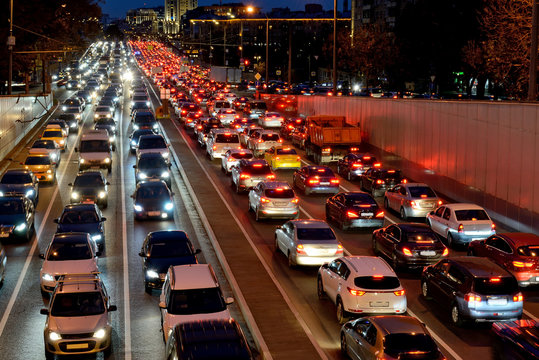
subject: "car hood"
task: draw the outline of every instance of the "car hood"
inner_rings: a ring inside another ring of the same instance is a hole
[[[136,202],[144,208],[151,208],[155,209],[159,208],[160,210],[164,210],[164,207],[167,202],[172,202],[172,200],[168,199],[143,199],[145,200],[140,200]]]
[[[13,192],[18,193],[26,193],[26,191],[33,189],[33,188],[32,184],[1,184],[0,187],[0,191],[4,192],[5,193]]]
[[[39,171],[37,172],[42,172],[48,170],[52,168],[50,165],[25,165],[26,169],[30,170],[34,172]]]
[[[84,153],[80,153],[80,158],[82,158],[89,161],[96,160],[103,160],[108,157],[110,158],[111,157],[109,152],[82,152]]]
[[[146,169],[139,169],[138,172],[140,173],[144,173],[146,176],[151,177],[160,177],[163,172],[167,172],[170,170],[167,168],[150,168]]]
[[[58,224],[57,231],[57,233],[68,232],[82,232],[92,234],[100,233],[99,223],[84,223],[82,224]]]
[[[0,226],[2,226],[17,225],[21,223],[26,222],[26,219],[25,214],[7,214],[5,215],[0,215]]]
[[[89,333],[93,332],[101,328],[107,327],[108,319],[106,313],[89,316],[65,317],[59,317],[49,316],[49,330],[54,331],[60,334],[66,334]]]
[[[91,259],[79,260],[50,261],[46,260],[42,264],[41,274],[46,273],[52,275],[57,275],[77,273],[89,273],[98,271],[97,262],[96,258]]]
[[[73,187],[73,191],[76,192],[77,192],[83,195],[97,195],[100,191],[104,191],[104,188],[102,187]]]
[[[147,258],[146,267],[159,273],[166,273],[170,266],[182,265],[193,264],[195,263],[195,255],[190,255],[188,256],[179,257],[163,258]]]

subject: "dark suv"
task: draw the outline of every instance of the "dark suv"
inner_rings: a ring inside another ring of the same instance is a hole
[[[487,258],[471,257],[456,257],[442,260],[435,264],[427,267],[423,270],[421,281],[422,294],[424,298],[434,298],[436,302],[451,309],[451,320],[455,325],[460,326],[467,320],[497,321],[522,318],[523,308],[523,296],[518,287],[516,279],[508,272]]]

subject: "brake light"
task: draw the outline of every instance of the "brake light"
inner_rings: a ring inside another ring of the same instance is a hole
[[[403,254],[406,256],[413,256],[413,255],[410,249],[409,249],[405,247],[402,250]]]
[[[408,182],[407,179],[403,179],[402,178],[401,183],[406,184]]]
[[[298,244],[296,248],[297,255],[298,254],[306,255],[306,252],[303,245],[302,244]]]
[[[523,297],[522,293],[518,293],[518,294],[513,296],[513,301],[516,302],[521,302],[523,301]]]
[[[405,294],[405,290],[403,289],[404,290],[394,291],[394,294],[397,296],[403,296]]]
[[[386,182],[383,180],[379,179],[375,182],[378,184],[383,184]]]
[[[217,146],[215,145],[213,145],[212,149],[215,150],[217,149]]]
[[[235,159],[231,157],[229,157],[227,161],[230,162],[232,162],[236,160],[237,159]]]
[[[410,201],[410,206],[414,208],[417,208],[418,206],[418,204],[414,201]]]
[[[270,174],[265,177],[270,180],[274,180],[276,178],[274,174]]]
[[[347,287],[348,290],[351,295],[356,296],[362,296],[367,292],[363,291],[362,291],[350,288],[351,287]]]
[[[495,230],[496,226],[493,222],[491,225],[491,230]]]
[[[283,140],[281,139],[278,140],[279,143],[283,143]]]
[[[264,140],[260,139],[259,138],[258,143],[262,143],[263,141]]]
[[[381,167],[381,163],[376,163],[372,166],[377,167]]]
[[[250,177],[250,175],[248,174],[241,174],[240,177],[240,179],[249,179]]]
[[[316,178],[314,179],[309,179],[308,182],[310,184],[318,184],[320,182],[318,178],[317,180]]]
[[[301,157],[299,156],[297,156],[296,160],[299,161],[301,160]]]
[[[497,283],[501,282],[501,278],[491,278],[490,277],[489,282],[495,283]]]
[[[288,125],[288,129],[292,129],[295,127],[292,125]]]
[[[299,201],[299,199],[297,198],[295,198],[291,200],[291,203],[297,204]]]
[[[275,159],[276,160],[280,160],[280,157],[277,156]]]
[[[458,229],[459,234],[461,232],[463,232],[464,228],[463,224],[459,224]]]
[[[470,293],[465,295],[464,300],[468,302],[481,302],[481,297],[472,293]]]
[[[263,203],[268,203],[271,201],[267,198],[263,197],[259,200]]]
[[[382,211],[381,213],[380,211],[377,215],[376,213],[376,218],[383,218],[384,216],[384,212]]]
[[[423,198],[427,198],[427,195],[425,194],[421,194],[421,196],[419,197]]]
[[[352,163],[352,168],[361,168],[363,165],[359,163],[354,163],[353,165]]]
[[[513,261],[512,263],[515,268],[529,268],[533,266],[533,263],[530,263],[518,261]]]
[[[330,182],[332,184],[339,184],[340,182],[340,180],[335,178],[336,179],[331,179]]]
[[[446,256],[450,253],[449,252],[448,248],[445,248],[443,252],[442,256]]]
[[[325,148],[321,150],[323,151],[321,152],[326,152],[327,153],[331,152],[331,148]]]
[[[356,213],[351,211],[347,211],[347,217],[350,218],[359,218],[359,215]]]
[[[337,247],[336,254],[342,254],[344,250],[342,245],[340,244],[338,244]]]

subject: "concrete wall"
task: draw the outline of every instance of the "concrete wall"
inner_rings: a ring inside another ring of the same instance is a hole
[[[322,115],[326,114],[345,115],[349,123],[359,123],[363,130],[363,140],[380,150],[385,162],[392,162],[399,165],[410,178],[428,183],[441,193],[459,201],[470,201],[486,207],[491,215],[517,230],[539,232],[539,106],[534,104],[452,101],[439,101],[392,99],[309,97],[303,96],[298,99],[298,112],[309,115]]]
[[[39,120],[52,106],[52,94],[44,96],[4,96],[0,97],[0,159],[3,159],[13,148],[34,126],[38,124]]]

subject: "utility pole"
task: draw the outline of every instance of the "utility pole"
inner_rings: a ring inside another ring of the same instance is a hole
[[[290,87],[291,81],[292,61],[292,25],[290,22],[288,27],[289,33],[289,39],[288,58],[288,84]]]
[[[269,80],[268,76],[269,66],[269,19],[266,13],[266,64],[265,79],[267,85]]]
[[[333,30],[333,95],[335,96],[337,92],[337,77],[336,58],[336,46],[337,40],[336,42],[337,34],[336,36],[337,30],[337,0],[334,0],[334,9]]]
[[[13,48],[15,45],[15,37],[13,37],[13,0],[10,0],[10,26],[9,35],[7,43],[9,52],[9,56],[8,77],[8,89],[7,94],[10,95],[12,94],[12,83],[13,61]]]
[[[538,41],[539,0],[533,0],[532,17],[532,29],[531,36],[530,59],[529,78],[528,101],[536,101],[537,97],[537,63]]]

